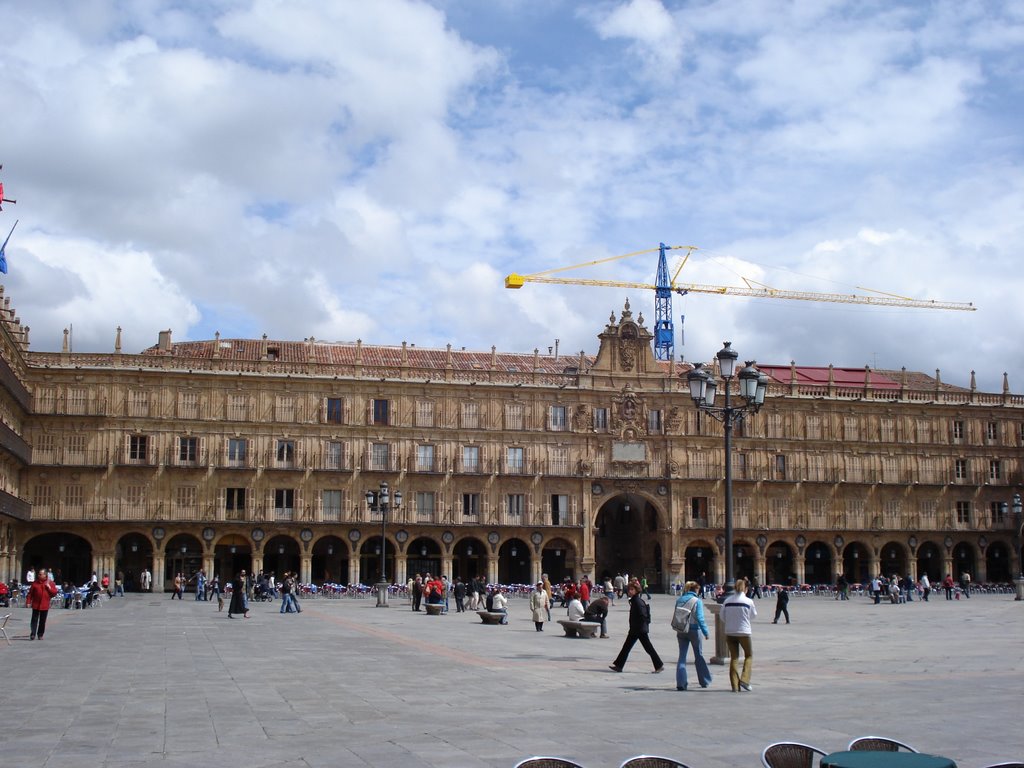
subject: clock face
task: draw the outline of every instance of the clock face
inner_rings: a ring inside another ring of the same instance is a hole
[[[399,530],[395,535],[396,540],[400,543],[404,543],[408,538],[409,535],[407,531],[403,530]]]
[[[497,532],[493,531],[488,534],[487,539],[492,545],[497,544],[500,539],[500,535]]]
[[[160,527],[155,527],[152,532],[155,539],[160,540],[165,536],[165,532],[164,528]]]
[[[257,528],[252,531],[251,536],[253,540],[257,542],[261,541],[264,537],[264,532],[261,528]]]
[[[442,535],[442,539],[444,543],[449,544],[454,540],[454,534],[450,531],[445,531]]]
[[[302,541],[307,542],[311,541],[313,537],[313,532],[309,529],[303,529],[300,533],[300,537]]]
[[[356,529],[353,529],[349,531],[348,537],[352,542],[356,542],[360,539],[361,535],[360,531]]]
[[[205,541],[212,541],[215,536],[215,531],[212,527],[208,527],[203,530],[202,535]]]

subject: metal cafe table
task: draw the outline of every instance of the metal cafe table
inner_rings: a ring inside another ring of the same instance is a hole
[[[823,756],[820,761],[821,768],[957,768],[955,761],[945,757],[921,753],[884,751],[840,751]]]

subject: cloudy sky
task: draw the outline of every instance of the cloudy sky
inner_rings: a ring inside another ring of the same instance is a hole
[[[680,280],[742,286],[744,278],[777,288],[832,293],[881,293],[975,303],[978,312],[933,311],[691,295],[673,301],[677,330],[685,314],[684,360],[708,360],[728,338],[744,357],[775,364],[838,365],[941,371],[944,382],[966,385],[974,368],[981,388],[997,392],[1007,370],[1013,392],[1024,392],[1022,253],[1024,249],[1024,4],[1013,2],[613,0],[587,3],[558,0],[340,0],[0,1],[4,53],[0,60],[0,161],[8,198],[0,217],[3,235],[18,218],[3,282],[38,351],[60,349],[62,329],[73,324],[75,351],[112,350],[116,326],[123,326],[125,352],[151,346],[165,327],[179,340],[228,336],[344,340],[526,352],[560,343],[561,352],[596,351],[596,333],[626,298],[653,323],[653,294],[635,290],[534,285],[508,292],[502,278],[670,244],[698,246]],[[571,273],[579,277],[654,282],[654,254]]]

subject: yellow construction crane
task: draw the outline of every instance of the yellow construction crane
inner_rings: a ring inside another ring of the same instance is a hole
[[[505,288],[519,289],[528,282],[537,283],[610,287],[653,290],[656,296],[655,349],[657,359],[674,359],[674,330],[672,322],[671,294],[701,293],[719,295],[885,306],[968,311],[975,311],[976,307],[969,303],[910,298],[858,286],[858,290],[869,291],[872,295],[825,293],[776,289],[741,277],[746,286],[724,286],[677,282],[679,274],[696,246],[667,246],[661,243],[659,248],[644,250],[526,275],[510,274],[505,279]],[[558,273],[605,263],[659,251],[657,284],[650,284],[637,282],[558,277],[551,276]],[[687,250],[685,255],[669,281],[666,257],[667,250]]]

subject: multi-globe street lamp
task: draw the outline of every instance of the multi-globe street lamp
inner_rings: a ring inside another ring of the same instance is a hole
[[[372,512],[379,512],[381,517],[380,574],[377,586],[377,607],[388,607],[388,591],[389,583],[386,576],[386,532],[387,514],[390,509],[397,509],[401,506],[402,498],[402,491],[396,490],[392,496],[387,482],[381,482],[378,491],[367,490],[365,496],[368,509]]]
[[[718,385],[714,376],[699,363],[687,375],[690,394],[698,410],[706,413],[724,424],[725,538],[725,594],[733,593],[735,587],[734,572],[731,444],[733,427],[749,414],[757,412],[763,406],[768,383],[768,376],[757,369],[753,361],[748,361],[743,369],[738,372],[739,394],[744,400],[740,405],[731,405],[730,386],[735,372],[738,353],[731,348],[731,342],[725,341],[723,349],[716,354],[719,365],[719,374],[724,381],[724,403],[721,407],[714,404]]]

